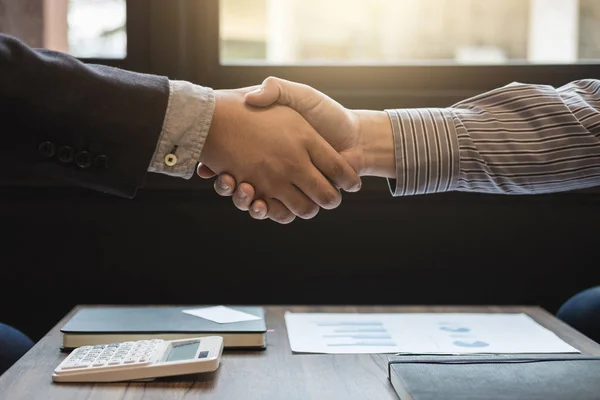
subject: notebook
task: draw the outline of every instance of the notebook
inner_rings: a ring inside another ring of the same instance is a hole
[[[600,400],[600,357],[577,354],[550,354],[536,355],[524,354],[520,355],[404,356],[392,356],[388,358],[388,377],[400,400],[544,400]]]
[[[229,308],[257,316],[260,319],[228,323],[220,323],[182,312],[191,309],[199,308],[203,306],[189,306],[181,307],[168,306],[164,307],[95,307],[79,309],[61,329],[63,337],[62,349],[67,350],[83,346],[149,339],[172,340],[215,335],[224,337],[224,348],[249,349],[266,349],[266,321],[264,309],[260,307],[250,306],[230,306]]]

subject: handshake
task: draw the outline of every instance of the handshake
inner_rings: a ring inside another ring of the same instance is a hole
[[[361,188],[361,176],[395,177],[395,160],[392,130],[388,114],[382,111],[351,110],[311,87],[277,78],[269,77],[258,87],[215,91],[216,103],[212,124],[201,155],[197,173],[202,179],[217,176],[214,189],[222,196],[231,196],[236,207],[249,213],[255,219],[269,218],[280,223],[290,223],[297,217],[308,219],[315,217],[321,207],[330,210],[341,205],[341,191],[356,192]]]

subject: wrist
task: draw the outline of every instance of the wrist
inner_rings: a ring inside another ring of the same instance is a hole
[[[362,155],[363,166],[358,175],[365,176],[374,176],[388,178],[396,178],[395,149],[392,128],[388,114],[384,111],[360,110],[355,110],[359,123],[359,142],[358,146]]]
[[[204,147],[198,161],[203,164],[205,164],[214,157],[212,155],[218,146],[218,138],[219,132],[222,128],[221,126],[223,122],[223,113],[226,112],[227,106],[223,103],[227,103],[227,92],[220,90],[214,90],[214,110],[212,114],[212,118],[210,124],[206,137]]]

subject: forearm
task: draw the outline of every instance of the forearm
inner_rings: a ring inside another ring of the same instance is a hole
[[[0,34],[0,105],[3,127],[2,162],[11,167],[20,166],[41,174],[87,187],[131,198],[143,181],[161,132],[169,95],[169,80],[164,77],[135,73],[105,66],[87,65],[68,55],[44,50],[33,50],[16,39]]]
[[[136,73],[106,66],[84,64],[69,55],[51,51],[33,49],[12,37],[0,34],[0,106],[3,122],[4,141],[2,162],[8,165],[27,168],[46,176],[109,193],[131,198],[142,184],[147,171],[185,178],[192,178],[209,130],[214,110],[214,92],[210,89],[182,81],[170,81],[165,77]]]
[[[393,195],[404,195],[456,191],[511,194],[532,194],[564,191],[600,185],[600,110],[600,81],[587,80],[575,82],[557,89],[548,86],[513,84],[492,91],[443,109],[388,110],[396,144],[395,148],[397,179],[393,186]]]
[[[456,190],[513,194],[532,194],[557,192],[584,188],[600,185],[600,142],[598,138],[600,131],[600,81],[587,80],[575,82],[557,89],[548,86],[515,84],[492,92],[472,101],[461,103],[452,108],[460,154],[460,173],[456,182]]]

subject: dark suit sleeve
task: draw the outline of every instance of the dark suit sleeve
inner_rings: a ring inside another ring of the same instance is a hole
[[[0,105],[1,119],[0,166],[7,168],[15,166],[81,186],[125,197],[132,198],[143,181],[159,139],[169,99],[169,80],[165,77],[135,73],[105,66],[87,65],[65,54],[44,50],[34,50],[12,37],[0,35]]]

